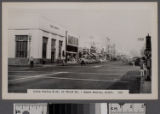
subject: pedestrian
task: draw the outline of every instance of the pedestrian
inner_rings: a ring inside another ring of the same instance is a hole
[[[30,67],[33,68],[34,66],[34,60],[32,56],[30,58]]]
[[[65,56],[63,56],[62,59],[62,64],[64,67],[65,63]]]
[[[70,61],[70,57],[71,56],[67,55],[67,61]]]
[[[84,58],[81,58],[81,66],[85,65],[85,63]]]

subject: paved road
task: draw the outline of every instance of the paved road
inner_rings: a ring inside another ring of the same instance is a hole
[[[47,65],[42,66],[33,68],[32,69],[27,67],[9,67],[8,86],[9,87],[8,91],[11,92],[26,92],[27,89],[119,89],[123,90],[122,89],[126,90],[129,89],[131,93],[138,93],[139,91],[139,79],[138,81],[139,75],[139,67],[137,67],[126,65],[121,62],[115,61],[117,62],[109,62],[101,64],[92,64],[84,66],[76,65],[63,66]]]

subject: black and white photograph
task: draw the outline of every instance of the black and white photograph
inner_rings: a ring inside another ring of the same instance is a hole
[[[69,103],[62,104],[50,103],[14,103],[14,107],[13,109],[14,113],[12,114],[146,114],[146,105],[143,103],[85,103],[81,104]]]
[[[2,89],[3,99],[81,99],[87,100],[98,99],[157,99],[158,93],[158,48],[157,44],[158,38],[158,31],[157,2],[91,2],[87,3],[79,2],[60,2],[28,2],[22,3],[14,2],[2,3],[2,42],[3,64],[2,71],[3,75],[2,82]],[[16,112],[15,114],[30,114]],[[115,114],[119,113],[111,113]]]

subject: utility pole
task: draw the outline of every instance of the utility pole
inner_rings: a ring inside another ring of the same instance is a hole
[[[68,31],[65,31],[65,61],[67,64],[67,41],[68,35]]]
[[[110,58],[110,40],[107,36],[106,38],[106,47],[107,59]]]
[[[151,36],[148,34],[146,37],[146,48],[144,53],[146,57],[146,62],[145,60],[146,64],[147,70],[148,71],[146,80],[150,81],[151,79],[151,62],[152,64],[151,55]]]

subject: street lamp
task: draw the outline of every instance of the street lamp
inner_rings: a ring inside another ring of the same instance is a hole
[[[110,38],[106,37],[106,46],[107,58],[110,58]]]

